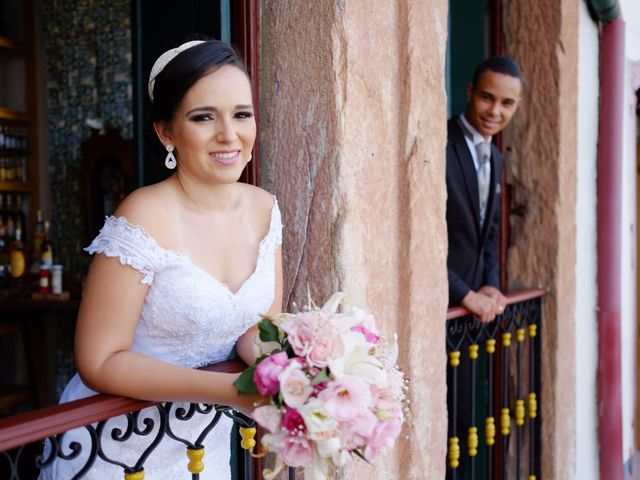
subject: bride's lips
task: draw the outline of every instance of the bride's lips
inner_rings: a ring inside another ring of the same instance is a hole
[[[239,150],[226,150],[224,151],[220,151],[212,152],[209,154],[211,158],[218,163],[225,165],[231,165],[235,163],[240,159],[240,155],[241,151]]]

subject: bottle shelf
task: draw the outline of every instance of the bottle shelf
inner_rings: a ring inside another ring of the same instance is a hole
[[[29,182],[15,181],[10,182],[4,181],[0,183],[0,192],[30,193],[33,189],[33,185]]]
[[[27,113],[7,108],[0,107],[0,120],[10,121],[14,122],[23,123],[29,123],[31,120],[31,116]]]
[[[0,50],[7,52],[21,55],[25,55],[29,53],[29,49],[24,45],[4,36],[0,36]]]

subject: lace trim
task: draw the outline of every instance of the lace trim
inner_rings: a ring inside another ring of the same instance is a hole
[[[143,274],[141,283],[151,285],[155,275],[161,268],[166,256],[151,237],[139,226],[130,224],[125,217],[118,217],[110,216],[105,218],[105,223],[99,234],[85,250],[91,254],[101,253],[112,258],[117,257],[122,265],[128,265]]]

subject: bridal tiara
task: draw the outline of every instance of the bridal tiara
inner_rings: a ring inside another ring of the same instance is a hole
[[[155,62],[150,73],[148,85],[148,93],[151,100],[153,103],[154,97],[154,87],[156,78],[171,60],[184,51],[190,48],[206,42],[202,40],[192,40],[194,41],[189,41],[177,47],[164,52]]]

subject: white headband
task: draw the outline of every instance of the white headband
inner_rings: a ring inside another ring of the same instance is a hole
[[[164,52],[156,61],[153,66],[149,77],[148,88],[149,97],[153,103],[154,97],[153,92],[156,78],[171,60],[172,60],[180,53],[192,47],[206,42],[202,40],[196,40],[192,41],[189,41],[177,47]]]

